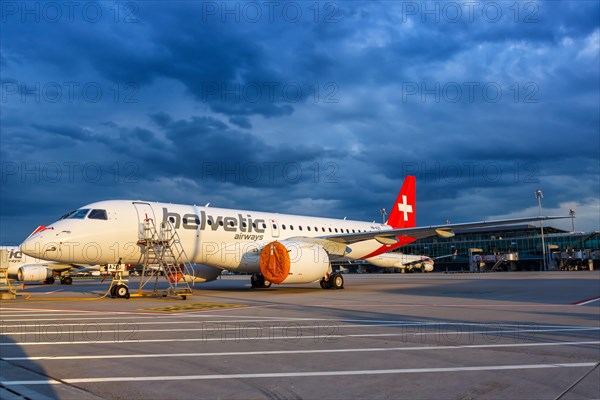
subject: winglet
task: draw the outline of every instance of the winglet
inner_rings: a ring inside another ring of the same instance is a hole
[[[410,228],[416,226],[416,176],[407,176],[405,179],[401,189],[390,213],[387,224],[395,228]]]

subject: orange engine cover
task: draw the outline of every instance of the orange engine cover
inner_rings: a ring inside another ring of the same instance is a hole
[[[260,269],[265,279],[273,283],[278,284],[282,283],[288,276],[290,271],[290,258],[287,247],[280,242],[275,241],[268,244],[262,249],[260,256]]]

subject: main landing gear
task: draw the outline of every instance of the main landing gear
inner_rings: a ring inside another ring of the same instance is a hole
[[[259,273],[256,273],[251,276],[251,287],[254,288],[268,288],[273,284],[265,279],[263,275]]]
[[[60,279],[60,283],[63,285],[71,285],[73,280],[72,279],[70,276],[61,276]],[[52,276],[45,279],[44,283],[48,285],[51,285],[55,283],[55,278],[56,277]]]
[[[320,285],[322,289],[343,289],[344,287],[344,282],[343,275],[340,273],[334,273],[330,275],[329,275],[327,280],[327,277],[322,278],[320,282]]]

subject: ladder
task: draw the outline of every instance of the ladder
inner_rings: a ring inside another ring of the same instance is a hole
[[[143,246],[143,255],[144,259],[141,279],[137,294],[141,295],[143,289],[150,281],[154,280],[153,293],[158,293],[158,282],[161,272],[168,285],[165,295],[178,296],[184,299],[193,293],[192,288],[194,280],[194,269],[186,254],[177,232],[170,221],[161,222],[157,228],[152,218],[147,218],[140,224],[138,244]],[[155,274],[150,274],[151,270]]]
[[[490,272],[495,272],[505,260],[505,255],[503,254],[498,257],[496,262],[490,270]]]

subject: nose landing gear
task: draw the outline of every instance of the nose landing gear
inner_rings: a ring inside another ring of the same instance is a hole
[[[129,299],[130,295],[129,290],[127,286],[123,284],[117,284],[111,288],[111,296],[114,298],[122,298]]]

